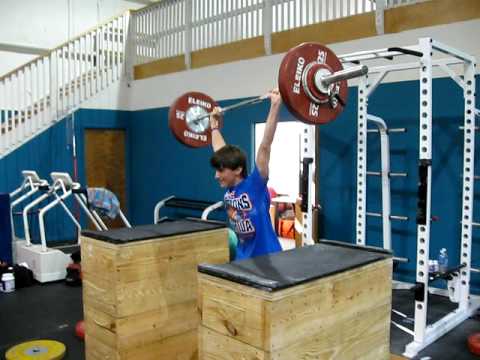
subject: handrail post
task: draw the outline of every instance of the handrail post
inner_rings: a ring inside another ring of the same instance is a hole
[[[184,46],[185,46],[184,52],[185,62],[186,69],[191,69],[192,64],[191,63],[192,38],[192,0],[185,0],[185,25],[184,29],[185,35],[185,42]]]
[[[384,14],[385,10],[387,7],[387,0],[376,0],[375,20],[376,30],[378,35],[380,35],[384,34]]]
[[[127,35],[128,33],[127,41],[125,45],[125,57],[124,61],[125,71],[125,75],[129,85],[134,79],[134,67],[137,62],[136,54],[137,52],[137,47],[136,20],[136,14],[130,11],[126,14],[127,20]]]
[[[264,4],[263,15],[262,24],[263,22],[263,31],[264,43],[265,55],[272,55],[272,49],[271,38],[272,30],[273,4],[273,0],[266,0],[262,3]]]

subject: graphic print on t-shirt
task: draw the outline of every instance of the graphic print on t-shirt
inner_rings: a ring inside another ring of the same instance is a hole
[[[250,212],[252,209],[252,204],[247,193],[243,193],[238,196],[236,196],[234,191],[227,191],[224,197],[224,201],[229,220],[241,242],[252,238],[255,234],[255,228],[250,217]]]

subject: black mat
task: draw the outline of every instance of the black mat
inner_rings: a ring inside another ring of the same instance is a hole
[[[465,321],[454,329],[420,352],[414,359],[419,360],[423,358],[435,360],[440,359],[450,359],[461,360],[480,359],[480,357],[474,355],[469,352],[467,346],[467,339],[469,335],[475,332],[480,332],[480,323],[477,318],[472,318]],[[407,290],[394,290],[392,295],[392,308],[406,315],[409,318],[404,318],[392,312],[392,320],[413,331],[414,303],[414,295],[413,291]],[[429,294],[428,303],[427,324],[432,324],[439,320],[457,307],[454,303],[450,302],[448,298],[440,295]],[[391,328],[391,352],[398,355],[402,355],[406,345],[413,341],[413,337],[405,332],[392,325]]]
[[[5,352],[11,347],[23,342],[39,339],[57,340],[65,344],[67,348],[67,356],[63,359],[72,360],[81,360],[85,359],[83,342],[75,337],[75,324],[83,318],[82,303],[82,287],[70,287],[61,282],[42,285],[38,284],[28,288],[18,289],[14,292],[6,294],[0,292],[0,359],[4,359]]]
[[[119,244],[156,238],[160,238],[184,234],[217,229],[225,227],[226,225],[222,223],[210,221],[205,221],[194,219],[181,219],[177,220],[168,220],[158,224],[143,225],[130,228],[122,228],[105,231],[98,231],[86,230],[82,231],[82,235],[92,238],[112,243]]]
[[[318,244],[257,257],[252,259],[237,261],[231,263],[218,265],[206,264],[198,265],[199,272],[204,273],[256,288],[268,291],[275,291],[302,284],[320,278],[328,276],[362,266],[374,262],[382,260],[391,256],[389,252],[371,249],[330,241]]]

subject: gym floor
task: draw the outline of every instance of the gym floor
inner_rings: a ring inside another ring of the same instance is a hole
[[[82,292],[81,287],[70,287],[61,282],[41,285],[37,284],[31,287],[18,290],[9,294],[0,293],[0,352],[2,359],[7,349],[19,343],[36,339],[48,339],[60,341],[67,346],[67,355],[64,359],[75,360],[84,359],[84,343],[75,337],[75,325],[82,317]],[[468,351],[466,343],[468,335],[480,331],[480,322],[475,317],[466,321],[423,351],[415,358],[420,360],[435,359],[453,359],[458,360],[479,359]],[[413,316],[413,293],[408,290],[393,290],[393,308],[409,316]],[[453,308],[451,304],[445,297],[433,295],[429,298],[429,321],[434,321]],[[401,355],[404,346],[412,340],[410,336],[392,326],[391,331],[391,353]],[[408,319],[404,321],[396,315],[392,315],[392,319],[411,329],[412,324]]]
[[[75,336],[75,324],[83,318],[82,301],[82,287],[73,287],[67,286],[62,282],[42,284],[37,284],[31,287],[19,289],[12,293],[0,293],[0,358],[4,358],[6,352],[9,348],[22,342],[38,339],[47,339],[61,341],[67,347],[67,356],[63,359],[76,360],[84,360],[84,343]]]

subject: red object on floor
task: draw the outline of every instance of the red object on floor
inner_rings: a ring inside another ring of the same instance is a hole
[[[280,237],[294,239],[295,237],[295,233],[294,229],[295,221],[294,219],[280,219],[279,222],[278,229],[279,227],[278,234]]]
[[[468,347],[471,353],[475,354],[476,355],[480,355],[480,333],[474,333],[468,337]]]
[[[84,340],[85,336],[84,320],[78,321],[75,327],[75,334],[79,339]]]

